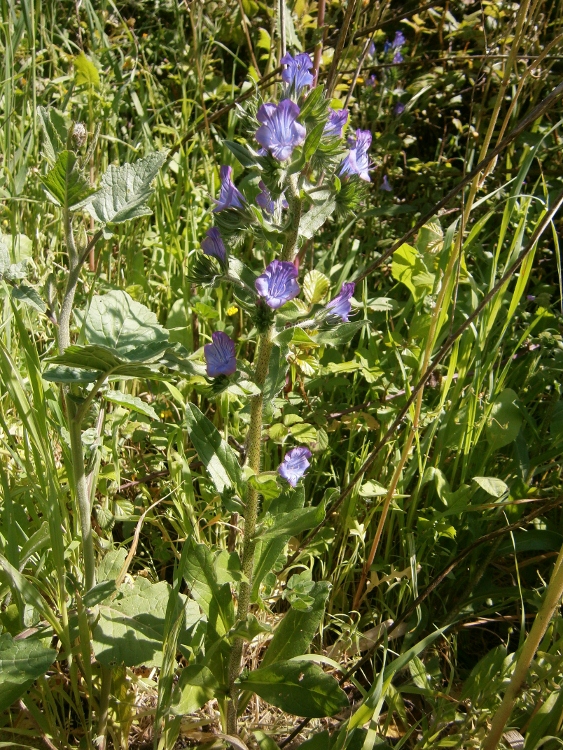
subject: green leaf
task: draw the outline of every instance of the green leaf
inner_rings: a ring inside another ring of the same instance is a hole
[[[287,346],[273,346],[270,357],[268,373],[263,388],[263,394],[265,403],[269,403],[272,399],[276,397],[285,385],[287,374],[289,367],[286,357],[288,350]]]
[[[92,192],[88,181],[82,171],[76,154],[71,151],[65,150],[59,153],[55,165],[42,180],[43,185],[52,201],[57,205],[64,207],[69,207],[80,202]]]
[[[509,487],[500,479],[492,477],[473,477],[473,481],[479,485],[486,492],[493,497],[498,498],[509,492]]]
[[[243,167],[248,168],[257,168],[258,166],[257,161],[247,147],[237,142],[226,140],[222,142],[231,152]]]
[[[159,667],[162,663],[162,646],[167,606],[171,588],[167,582],[152,583],[143,577],[137,577],[133,584],[125,584],[119,588],[117,597],[98,606],[99,618],[92,631],[93,649],[97,660],[103,665],[124,664],[129,667],[136,666]],[[199,619],[199,615],[186,599],[186,626],[193,624]]]
[[[55,367],[49,366],[44,372],[42,376],[44,380],[51,382],[73,384],[71,383],[81,384],[95,382],[102,373],[98,371],[87,371],[75,368],[64,366],[57,366]]]
[[[563,709],[563,689],[559,688],[552,691],[534,714],[529,724],[525,739],[524,750],[535,750],[540,747],[540,741],[550,736],[556,736],[560,730],[560,722]]]
[[[423,261],[420,257],[416,249],[404,242],[393,254],[392,267],[392,275],[395,280],[404,284],[408,287],[412,294],[415,301],[420,300],[432,290],[434,283],[434,274],[430,273]]]
[[[119,391],[106,391],[103,395],[106,400],[110,402],[118,405],[135,412],[140,413],[154,420],[158,420],[158,416],[154,408],[139,398]]]
[[[269,703],[288,713],[309,718],[319,718],[333,715],[348,707],[348,698],[335,679],[323,671],[321,667],[308,661],[284,661],[250,672],[240,683],[245,690],[250,690]]]
[[[108,169],[101,179],[101,188],[86,199],[73,206],[72,209],[84,208],[95,220],[103,224],[124,222],[137,217],[152,214],[152,210],[145,204],[154,191],[150,186],[166,159],[166,155],[162,152],[154,152],[136,162],[119,166],[110,165]]]
[[[317,205],[313,205],[301,218],[299,226],[299,234],[307,239],[312,239],[327,219],[334,214],[336,206],[336,201],[332,198],[324,203]]]
[[[34,681],[46,673],[56,657],[56,651],[45,646],[39,640],[26,639],[15,641],[10,634],[0,635],[0,711],[7,709],[32,685]]]
[[[270,473],[262,473],[264,474],[253,475],[249,477],[248,482],[250,486],[251,486],[259,492],[265,500],[270,500],[279,496],[281,492],[281,489],[277,481],[277,474],[275,477]]]
[[[161,345],[168,342],[169,332],[159,324],[156,315],[146,307],[132,299],[129,294],[121,290],[114,290],[104,295],[94,296],[91,302],[85,322],[86,339],[91,343],[117,350],[120,355],[126,354],[129,360],[140,361],[145,359],[145,354],[137,355],[136,353],[140,348],[145,353],[148,346]]]
[[[222,585],[218,582],[211,550],[204,544],[197,544],[192,538],[188,541],[184,554],[184,570],[183,575],[192,596],[207,617],[209,625],[221,636],[225,635],[233,626],[235,618],[231,592],[229,582]]]
[[[279,746],[271,737],[260,730],[255,730],[253,734],[259,745],[260,750],[280,750]],[[328,744],[322,747],[321,750],[325,750],[328,748]]]
[[[349,342],[358,331],[365,325],[369,325],[369,321],[365,320],[354,321],[340,324],[329,330],[325,330],[321,331],[315,335],[315,342],[320,345],[329,346],[337,346]]]
[[[309,304],[318,304],[325,298],[329,290],[330,284],[329,279],[322,273],[316,270],[310,270],[305,276],[303,284],[303,291],[306,299]]]
[[[64,117],[59,111],[53,108],[48,109],[38,105],[37,110],[38,118],[44,134],[43,145],[46,158],[54,165],[60,152],[65,148],[68,136],[68,132]]]
[[[100,79],[98,71],[96,67],[91,60],[89,60],[83,52],[81,54],[74,58],[75,80],[77,85],[81,85],[85,84],[89,87],[100,88]]]
[[[272,526],[266,526],[266,529],[258,534],[257,538],[264,540],[275,538],[281,536],[291,537],[304,531],[315,527],[323,521],[325,516],[324,502],[315,507],[303,508],[294,510],[276,517],[269,516],[274,522]]]
[[[172,700],[171,711],[174,715],[181,716],[192,713],[202,707],[208,701],[214,697],[219,685],[209,668],[202,664],[190,664],[182,670],[177,684],[174,689]]]
[[[330,584],[325,581],[316,582],[310,593],[314,600],[311,610],[307,612],[291,609],[287,612],[275,631],[274,636],[267,649],[262,660],[262,666],[264,667],[279,661],[290,659],[302,655],[307,652],[324,615],[325,604],[329,594]]]
[[[25,283],[21,283],[18,287],[12,287],[11,294],[13,298],[29,306],[42,313],[46,312],[47,306],[35,288]]]
[[[516,403],[518,399],[517,394],[511,389],[507,388],[498,395],[494,402],[487,421],[486,430],[486,437],[494,451],[513,442],[519,433],[522,422],[522,416]]]
[[[151,365],[156,365],[163,350],[168,345],[164,344],[142,347],[131,353],[136,357],[140,357],[140,362],[136,359],[132,360],[119,356],[117,351],[103,346],[94,345],[82,346],[74,345],[67,348],[63,354],[49,359],[50,363],[78,369],[93,370],[100,374],[104,373],[109,377],[125,376],[130,377],[155,377],[157,374],[155,370],[151,369]],[[45,374],[46,379],[55,379],[51,370]]]
[[[218,492],[223,492],[224,488],[240,487],[242,483],[242,472],[236,454],[223,439],[218,431],[194,404],[188,403],[186,407],[186,421],[188,433],[201,461],[205,466]]]
[[[308,134],[303,146],[303,156],[305,161],[309,161],[319,146],[323,133],[325,125],[324,121],[315,125]]]
[[[254,571],[252,582],[252,591],[251,598],[254,603],[259,600],[260,585],[266,576],[271,572],[289,540],[290,536],[279,536],[271,539],[257,539]],[[269,505],[269,514],[274,517],[303,507],[305,500],[305,495],[303,485],[294,490],[288,488]]]
[[[254,638],[263,633],[269,633],[273,629],[268,624],[259,622],[257,618],[253,614],[249,614],[245,621],[239,621],[230,631],[228,635],[230,639],[241,637],[248,641],[252,641]]]

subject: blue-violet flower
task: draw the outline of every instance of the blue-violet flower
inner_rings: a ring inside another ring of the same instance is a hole
[[[405,105],[401,102],[396,102],[395,106],[393,111],[394,115],[401,115],[405,110]]]
[[[405,44],[405,37],[402,31],[396,31],[392,46],[393,49],[399,48]]]
[[[273,200],[270,192],[264,182],[260,180],[259,185],[261,192],[256,197],[256,204],[268,214],[273,214],[277,207],[288,208],[288,203],[283,193],[277,201]]]
[[[255,283],[255,287],[258,293],[265,301],[268,306],[273,309],[277,309],[298,295],[300,290],[299,285],[296,280],[298,275],[298,271],[293,263],[285,261],[273,260],[266,268],[263,274],[256,279]]]
[[[349,114],[348,109],[335,110],[329,107],[329,115],[328,120],[324,128],[323,134],[328,136],[341,138],[344,125],[348,122]]]
[[[279,475],[289,483],[291,487],[295,488],[299,479],[303,477],[310,465],[311,451],[306,447],[300,446],[292,449],[286,453],[283,461],[278,468]]]
[[[395,64],[403,63],[404,59],[400,51],[400,49],[397,49],[394,54],[392,62]]]
[[[377,79],[375,75],[376,74],[371,74],[367,79],[365,83],[366,86],[371,87],[375,87],[377,83]]]
[[[392,49],[392,44],[389,40],[385,40],[383,48],[384,55],[385,54],[390,50]]]
[[[204,346],[204,352],[207,368],[207,376],[214,378],[223,375],[227,376],[233,374],[236,370],[235,344],[225,332],[212,332],[212,343],[208,344]]]
[[[375,57],[376,53],[376,48],[375,44],[372,39],[369,43],[367,51],[367,55],[372,58]]]
[[[221,188],[220,188],[219,199],[215,201],[217,205],[213,210],[215,212],[231,208],[238,209],[243,208],[245,203],[245,199],[243,195],[234,184],[232,178],[232,167],[223,165],[220,169]]]
[[[350,300],[354,293],[355,287],[355,282],[343,283],[339,294],[327,304],[325,309],[333,315],[339,316],[344,322],[348,322],[351,309],[351,304]]]
[[[349,139],[350,149],[340,168],[340,175],[344,176],[353,174],[357,174],[362,179],[366,181],[371,181],[368,172],[370,164],[368,155],[368,151],[372,141],[372,135],[370,131],[358,129],[356,132],[356,137]]]
[[[382,181],[382,185],[381,183],[380,189],[388,192],[392,192],[392,187],[388,180],[388,179],[387,175],[384,175]]]
[[[279,161],[285,161],[290,157],[295,147],[300,145],[304,142],[306,135],[306,129],[296,120],[300,113],[299,106],[289,99],[285,99],[280,104],[266,103],[261,106],[257,113],[257,118],[261,125],[258,129],[255,136],[259,144],[269,150],[273,157]]]
[[[205,254],[217,258],[223,265],[226,261],[226,249],[219,230],[217,227],[211,227],[206,233],[206,237],[201,243],[201,247]]]
[[[313,85],[314,77],[311,71],[313,67],[313,63],[309,55],[305,53],[300,53],[293,57],[290,53],[286,53],[280,62],[286,66],[282,72],[282,79],[289,89],[292,85],[297,98],[303,89],[303,88]]]

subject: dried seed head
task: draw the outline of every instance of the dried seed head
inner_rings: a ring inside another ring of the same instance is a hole
[[[87,131],[85,125],[82,123],[78,122],[73,125],[72,137],[75,143],[79,148],[83,146],[87,139]]]

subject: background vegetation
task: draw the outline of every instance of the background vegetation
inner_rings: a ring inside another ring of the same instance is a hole
[[[309,444],[314,465],[305,483],[308,504],[328,503],[327,522],[313,534],[290,540],[289,561],[264,598],[260,618],[273,624],[302,591],[293,575],[307,570],[332,584],[323,622],[312,649],[349,668],[365,652],[369,655],[344,685],[354,707],[362,702],[380,670],[384,650],[388,662],[438,628],[444,633],[396,674],[381,706],[367,702],[360,747],[479,747],[563,544],[561,455],[563,447],[561,268],[557,216],[519,270],[455,341],[391,435],[387,436],[432,355],[472,313],[529,241],[563,186],[559,123],[562,109],[557,97],[536,114],[482,175],[438,210],[409,241],[418,253],[396,252],[402,238],[561,82],[562,3],[448,0],[442,3],[353,2],[349,32],[337,50],[348,6],[328,1],[324,29],[318,31],[318,3],[298,0],[285,6],[285,34],[289,49],[313,51],[324,33],[320,79],[337,72],[333,96],[350,107],[352,126],[372,130],[374,171],[364,202],[353,219],[334,217],[299,253],[302,266],[323,271],[334,294],[348,278],[356,278],[357,317],[370,323],[341,349],[294,347],[286,392],[272,404],[264,470],[276,469],[284,445]],[[104,243],[80,282],[79,297],[121,288],[154,311],[173,339],[195,352],[219,329],[237,336],[240,357],[252,360],[255,334],[233,299],[190,283],[191,260],[208,226],[221,163],[241,169],[220,141],[249,138],[236,101],[279,83],[279,13],[262,2],[43,2],[2,0],[0,231],[14,263],[29,259],[32,284],[52,300],[63,282],[65,247],[59,213],[47,200],[39,178],[44,169],[37,105],[54,105],[99,135],[89,166],[92,185],[111,163],[122,163],[158,149],[172,149],[168,169],[157,179],[152,215],[127,225]],[[193,536],[227,549],[234,512],[221,503],[184,432],[184,403],[196,402],[237,450],[242,450],[249,415],[235,395],[208,400],[203,377],[178,375],[172,384],[127,380],[119,388],[147,404],[143,412],[114,404],[89,426],[88,460],[101,468],[93,493],[98,563],[109,565],[134,551],[127,574],[170,583],[185,540]],[[52,354],[54,327],[48,315],[13,302],[4,279],[0,327],[0,551],[61,615],[60,591],[81,578],[76,522],[67,485],[71,459],[56,385],[40,380],[39,362]],[[0,738],[8,747],[82,747],[85,694],[66,665],[57,662],[0,716]],[[563,620],[557,612],[541,644],[511,719],[528,749],[561,747],[563,712]],[[113,678],[121,697],[109,706],[115,747],[152,745],[159,670],[117,668]],[[46,615],[0,578],[0,633],[23,637],[43,623]],[[294,718],[262,709],[259,703],[248,706],[245,723],[249,748],[264,730],[281,744],[295,726]],[[177,747],[215,742],[216,712],[213,703],[178,726]],[[406,36],[399,61],[383,47],[399,30]],[[398,624],[385,644],[370,652],[386,621]],[[53,517],[60,519],[60,539],[48,532]],[[60,552],[65,565],[62,585],[54,561]],[[260,641],[249,648],[249,664],[258,657]],[[246,243],[242,257],[262,252]],[[297,746],[308,737],[309,725],[294,741]],[[345,715],[324,723],[334,729]]]

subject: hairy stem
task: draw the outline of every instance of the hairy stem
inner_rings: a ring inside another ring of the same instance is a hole
[[[245,514],[242,563],[242,571],[247,580],[240,582],[237,613],[237,620],[245,621],[249,612],[254,561],[256,521],[258,513],[259,493],[254,487],[248,487]],[[263,411],[263,392],[252,398],[247,453],[247,466],[256,473],[260,470]],[[230,694],[231,699],[228,706],[228,733],[236,736],[237,726],[238,689],[234,683],[240,673],[243,644],[243,638],[236,638],[231,653],[229,668]],[[272,329],[260,335],[256,357],[255,382],[262,392],[268,371],[270,355],[272,348]]]
[[[517,697],[527,676],[531,663],[563,594],[563,548],[562,546],[555,564],[551,579],[548,585],[543,603],[535,618],[534,623],[518,657],[514,671],[501,703],[492,720],[490,731],[482,746],[482,750],[496,750],[503,733],[506,724],[510,717]]]
[[[299,227],[302,210],[302,201],[299,194],[298,175],[295,174],[290,176],[288,183],[288,202],[290,211],[289,215],[291,218],[291,227],[288,231],[283,245],[281,257],[281,261],[293,261],[296,253],[299,233]]]

